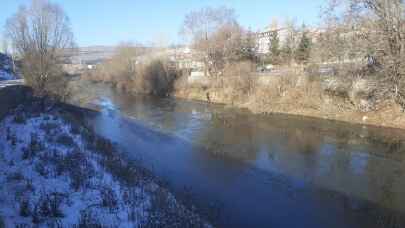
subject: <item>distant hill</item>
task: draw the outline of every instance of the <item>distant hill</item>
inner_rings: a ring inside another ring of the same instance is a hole
[[[89,47],[81,47],[73,51],[73,53],[69,53],[69,55],[72,54],[71,61],[74,64],[96,64],[108,59],[112,58],[116,53],[116,47],[114,46],[91,46]]]
[[[109,59],[111,59],[116,53],[117,55],[117,46],[90,46],[86,47],[80,47],[75,50],[71,51],[73,52],[68,53],[68,55],[72,55],[72,57],[70,57],[71,63],[76,64],[97,64]],[[152,48],[146,47],[139,47],[141,52],[145,52]]]

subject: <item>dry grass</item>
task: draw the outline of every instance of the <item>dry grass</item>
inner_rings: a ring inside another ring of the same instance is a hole
[[[309,67],[305,69],[288,70],[286,74],[282,75],[254,76],[238,79],[241,75],[233,76],[226,73],[220,77],[210,79],[210,83],[206,85],[192,84],[184,78],[178,81],[174,95],[183,98],[233,105],[240,107],[247,108],[255,113],[283,113],[307,116],[381,126],[405,128],[405,119],[403,115],[403,109],[393,96],[386,96],[390,93],[378,86],[380,82],[378,77],[369,74],[355,65],[347,68],[343,67],[333,69],[333,74],[327,75],[321,75],[318,70]]]

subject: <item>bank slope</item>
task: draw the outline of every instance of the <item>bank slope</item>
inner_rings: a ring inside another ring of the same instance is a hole
[[[156,182],[154,178],[141,169],[123,160],[110,142],[96,136],[88,129],[75,122],[73,117],[69,115],[61,108],[55,108],[47,112],[42,112],[38,107],[38,103],[19,107],[0,121],[0,226],[10,227],[39,225],[39,227],[60,226],[66,227],[79,226],[94,226],[101,225],[109,227],[158,227],[172,226],[183,227],[210,227],[210,225],[193,212],[181,205],[170,192]]]

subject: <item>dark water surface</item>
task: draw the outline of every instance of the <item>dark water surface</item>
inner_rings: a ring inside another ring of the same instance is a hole
[[[100,134],[114,141],[130,156],[141,161],[141,164],[163,180],[175,191],[191,201],[215,224],[221,227],[356,227],[405,227],[405,131],[377,128],[306,118],[282,115],[260,116],[236,109],[225,108],[224,106],[178,100],[126,95],[112,90],[105,86],[98,85],[91,90],[82,91],[80,102],[88,106],[100,108],[104,112],[91,122]]]

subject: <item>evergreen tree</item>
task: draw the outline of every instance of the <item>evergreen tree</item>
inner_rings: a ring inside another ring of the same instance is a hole
[[[270,47],[269,45],[270,51],[270,60],[272,64],[277,64],[279,63],[280,51],[280,42],[278,32],[277,30],[273,31],[272,31],[270,35]]]
[[[312,45],[311,40],[308,36],[308,32],[305,28],[305,25],[303,28],[301,40],[300,41],[298,47],[296,51],[295,58],[298,63],[305,63],[309,60],[311,48]]]
[[[242,39],[241,52],[241,60],[249,60],[253,62],[255,62],[257,61],[256,57],[256,46],[254,34],[250,29],[247,31],[246,38],[244,39]]]

